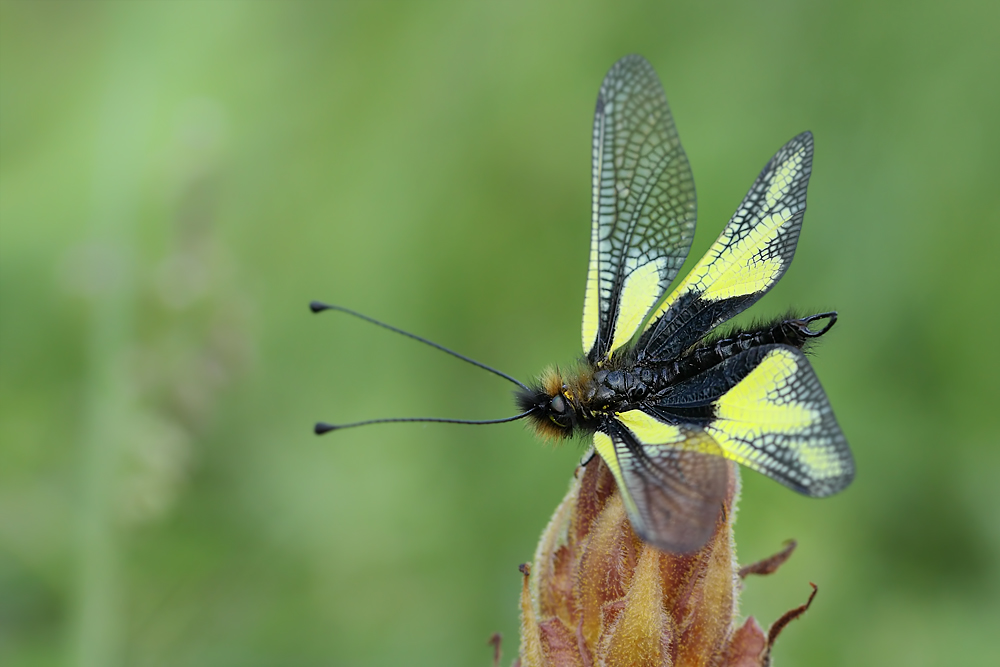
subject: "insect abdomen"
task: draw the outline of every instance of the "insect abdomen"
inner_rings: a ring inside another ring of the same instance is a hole
[[[819,337],[828,331],[836,321],[837,312],[826,312],[803,318],[785,318],[738,332],[731,336],[713,341],[705,345],[697,347],[669,365],[670,377],[664,377],[662,387],[668,386],[692,377],[713,367],[739,353],[758,346],[776,344],[787,345],[801,349],[813,338]],[[812,330],[809,324],[823,320],[830,320],[819,330]]]
[[[725,338],[715,340],[696,347],[678,359],[616,370],[604,370],[596,372],[593,377],[594,392],[591,396],[592,407],[598,410],[605,410],[636,403],[653,394],[708,370],[739,353],[758,346],[777,344],[787,345],[801,349],[813,338],[820,336],[830,329],[836,321],[836,312],[827,312],[804,318],[785,318],[738,332]],[[810,324],[821,320],[830,320],[820,330],[810,329]]]

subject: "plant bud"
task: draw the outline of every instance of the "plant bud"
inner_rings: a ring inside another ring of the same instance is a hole
[[[520,655],[516,667],[666,666],[763,667],[770,663],[770,646],[783,626],[806,610],[808,604],[784,615],[767,634],[752,617],[737,628],[737,598],[744,573],[772,572],[791,552],[792,544],[781,554],[741,571],[736,563],[732,527],[739,486],[738,468],[731,464],[724,506],[711,539],[698,551],[688,554],[665,553],[642,542],[632,530],[613,476],[600,457],[579,468],[568,493],[543,532],[532,566],[522,565]]]

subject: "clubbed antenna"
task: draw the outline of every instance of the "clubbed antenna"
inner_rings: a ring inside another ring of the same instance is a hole
[[[525,418],[536,410],[534,408],[514,416],[491,420],[466,420],[443,418],[398,418],[376,419],[337,425],[324,422],[317,422],[313,430],[318,436],[331,431],[382,423],[422,422],[427,423],[449,423],[458,424],[481,425],[505,423],[519,420]]]
[[[530,388],[518,380],[505,373],[415,334],[408,332],[347,308],[312,300],[310,310],[315,313],[331,310],[339,311],[418,341],[501,377],[515,384],[524,390],[530,392]],[[533,413],[536,408],[532,408],[512,417],[490,420],[466,420],[442,418],[393,418],[369,420],[337,425],[321,422],[315,423],[314,432],[319,435],[335,430],[382,423],[418,422],[431,423],[449,423],[479,425],[505,423],[522,419]]]
[[[506,379],[524,389],[529,390],[526,385],[509,375],[491,367],[422,337],[387,324],[342,306],[327,304],[313,300],[310,304],[310,309],[314,314],[327,310],[333,310],[345,313],[394,332],[411,338],[462,360]]]

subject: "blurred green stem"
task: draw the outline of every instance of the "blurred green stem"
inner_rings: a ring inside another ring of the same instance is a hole
[[[126,10],[118,18],[107,56],[110,64],[107,89],[99,103],[100,125],[96,134],[96,162],[91,237],[95,246],[86,278],[94,287],[87,356],[88,370],[83,389],[87,398],[80,432],[81,456],[80,502],[77,506],[78,548],[77,594],[73,620],[74,629],[72,663],[78,667],[112,667],[121,662],[123,630],[119,533],[116,525],[122,446],[131,435],[129,428],[133,398],[126,362],[134,331],[134,234],[138,218],[137,201],[151,118],[153,85],[157,77],[148,57],[154,48],[144,30],[156,22],[135,22]]]

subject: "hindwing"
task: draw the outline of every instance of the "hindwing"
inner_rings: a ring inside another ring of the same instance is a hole
[[[689,553],[702,547],[714,531],[726,491],[730,463],[721,457],[700,451],[703,446],[706,450],[718,449],[705,434],[676,428],[678,441],[646,445],[640,444],[633,434],[622,426],[611,424],[607,432],[594,433],[594,446],[615,476],[631,526],[643,540],[662,550],[678,553]]]
[[[713,532],[726,488],[727,459],[753,469],[807,496],[824,497],[844,489],[854,477],[854,465],[850,450],[815,373],[800,350],[785,345],[770,345],[749,349],[672,388],[642,408],[621,412],[594,437],[594,447],[613,471],[632,525],[641,538],[661,549],[681,553],[699,549]],[[700,420],[689,416],[700,412],[706,416]]]
[[[696,211],[694,181],[659,80],[651,65],[642,56],[632,55],[620,59],[609,71],[602,84],[596,105],[593,134],[593,182],[591,246],[582,329],[583,349],[591,363],[597,363],[630,340],[678,272],[687,257],[695,229]]]
[[[855,476],[853,458],[824,391],[804,354],[796,348],[783,345],[765,345],[739,353],[705,372],[669,389],[644,408],[653,418],[670,423],[685,423],[685,417],[697,408],[708,408],[706,420],[687,426],[698,429],[716,443],[722,455],[806,495],[820,497],[831,495],[845,488]]]
[[[797,136],[780,149],[763,169],[721,235],[690,273],[652,313],[637,346],[637,359],[668,359],[676,357],[720,323],[733,317],[754,303],[774,285],[786,271],[794,255],[806,206],[806,193],[812,165],[813,141],[811,133],[805,132]]]

